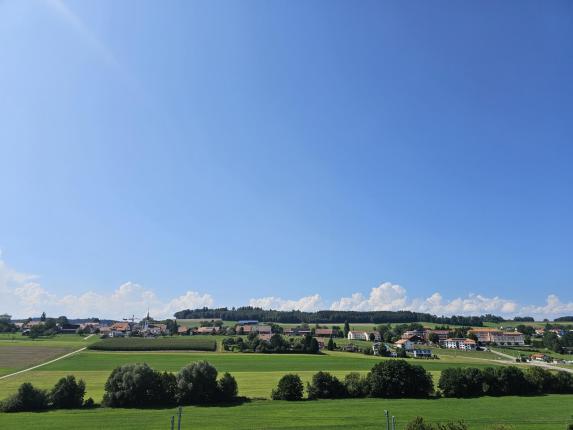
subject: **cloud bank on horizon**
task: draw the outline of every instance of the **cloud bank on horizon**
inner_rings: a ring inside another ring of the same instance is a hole
[[[7,312],[17,319],[37,316],[45,311],[50,316],[65,315],[72,318],[93,317],[120,319],[134,314],[138,316],[149,308],[151,315],[157,318],[171,317],[178,310],[218,306],[224,306],[207,293],[188,291],[177,297],[165,299],[152,290],[134,282],[126,282],[111,293],[105,294],[88,291],[78,295],[69,295],[59,296],[48,291],[42,287],[37,276],[16,271],[5,263],[0,257],[0,313]],[[544,305],[523,305],[514,300],[497,297],[486,297],[476,293],[446,301],[438,291],[425,298],[408,298],[406,288],[389,282],[385,282],[370,290],[368,295],[357,292],[330,302],[325,300],[318,294],[292,299],[270,296],[250,299],[248,305],[265,309],[313,311],[328,309],[362,311],[384,310],[389,311],[408,310],[439,315],[480,315],[489,313],[509,317],[517,315],[526,315],[538,318],[551,318],[573,313],[573,302],[562,302],[556,294],[549,294]]]

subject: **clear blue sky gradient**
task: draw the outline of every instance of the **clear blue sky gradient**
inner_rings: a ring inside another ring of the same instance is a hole
[[[257,296],[297,297],[316,293],[329,300],[360,291],[365,293],[384,280],[400,284],[415,298],[438,291],[447,299],[472,292],[538,304],[551,292],[570,302],[573,295],[573,1],[442,2],[330,1],[116,1],[66,2],[70,15],[55,2],[0,1],[0,247],[9,265],[41,276],[42,286],[58,294],[113,290],[130,279],[171,298],[189,289],[212,294],[218,305],[240,305]]]

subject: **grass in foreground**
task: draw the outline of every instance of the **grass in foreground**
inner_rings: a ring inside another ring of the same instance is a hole
[[[397,417],[397,428],[402,430],[407,422],[416,416],[423,416],[430,422],[440,422],[463,419],[469,426],[470,430],[488,430],[495,424],[505,424],[516,430],[563,430],[570,419],[571,409],[563,406],[573,403],[573,395],[551,395],[538,397],[520,397],[422,400],[404,399],[391,400],[381,399],[328,400],[295,402],[267,401],[255,401],[234,407],[184,407],[183,412],[182,430],[199,429],[307,429],[311,428],[334,429],[382,429],[385,408]],[[0,414],[0,428],[32,428],[46,430],[58,430],[64,427],[78,430],[119,428],[127,430],[154,429],[168,429],[170,417],[175,414],[175,409],[153,409],[147,410],[111,409],[103,408],[92,410],[66,411],[54,411],[43,413]]]

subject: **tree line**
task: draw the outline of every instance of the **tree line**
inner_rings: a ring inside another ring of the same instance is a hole
[[[352,323],[370,323],[377,324],[390,322],[395,323],[426,322],[441,324],[476,326],[483,326],[483,322],[501,322],[505,320],[501,317],[489,314],[480,316],[438,316],[426,313],[407,311],[344,311],[324,310],[315,312],[266,310],[256,307],[247,306],[236,308],[206,308],[180,310],[173,315],[178,319],[203,319],[207,320],[218,319],[234,321],[245,320],[253,320],[280,323],[334,323],[345,321]]]
[[[468,397],[491,396],[522,395],[557,394],[573,394],[573,375],[564,371],[552,372],[540,367],[530,367],[524,371],[514,365],[505,367],[490,367],[482,369],[474,368],[448,368],[442,371],[438,384],[441,394],[446,397]]]
[[[327,372],[320,371],[314,375],[306,387],[307,399],[325,399],[371,397],[394,398],[423,398],[432,396],[457,397],[499,396],[514,395],[567,394],[573,394],[573,375],[563,371],[553,372],[537,367],[531,367],[524,371],[515,366],[504,366],[481,369],[473,368],[447,368],[442,372],[438,385],[439,391],[435,391],[431,374],[421,366],[411,364],[404,360],[386,360],[376,364],[365,377],[355,372],[349,374],[342,380]],[[295,374],[287,374],[280,379],[278,385],[271,393],[271,397],[276,400],[302,400],[304,393],[304,386],[299,376]]]
[[[301,338],[293,338],[285,339],[281,334],[273,334],[268,341],[260,339],[258,333],[252,331],[245,340],[241,337],[231,337],[223,339],[222,344],[225,351],[268,353],[296,353],[315,354],[319,353],[319,345],[316,339],[310,335],[306,335]]]

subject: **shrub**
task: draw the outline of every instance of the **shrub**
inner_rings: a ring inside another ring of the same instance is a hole
[[[369,387],[367,379],[358,373],[356,372],[351,372],[345,376],[344,383],[345,389],[348,396],[355,398],[364,397],[368,395],[369,391]]]
[[[48,396],[45,390],[36,389],[31,383],[23,383],[19,388],[16,394],[13,395],[4,400],[0,405],[0,411],[5,412],[35,411],[48,409]]]
[[[146,407],[170,404],[172,398],[167,397],[164,390],[165,382],[168,378],[163,378],[161,373],[154,370],[144,363],[142,364],[127,364],[114,369],[106,382],[103,403],[108,406],[115,407]]]
[[[294,374],[287,374],[282,377],[279,381],[276,389],[272,390],[271,396],[273,400],[283,400],[294,401],[301,400],[303,395],[303,384],[299,376]]]
[[[83,380],[76,381],[75,376],[69,374],[68,376],[61,378],[55,385],[50,392],[49,399],[54,408],[68,409],[79,408],[84,404],[85,384]]]
[[[433,390],[432,376],[422,367],[417,365],[412,365],[403,360],[388,360],[376,364],[369,373],[367,377],[369,388],[369,394],[373,397],[427,397]]]
[[[346,397],[346,393],[345,386],[341,383],[339,379],[327,372],[321,371],[313,375],[312,380],[307,386],[308,398],[313,399],[325,398],[328,399],[341,398]]]
[[[226,372],[220,379],[218,383],[219,398],[223,401],[230,401],[237,396],[238,392],[238,388],[237,383],[234,377],[230,373]]]
[[[443,424],[438,424],[434,425],[430,423],[425,422],[422,417],[416,417],[406,425],[405,430],[466,430],[468,429],[467,425],[462,422],[451,422]]]
[[[425,422],[423,418],[421,417],[416,417],[406,425],[405,430],[433,430],[436,428],[430,424]]]
[[[94,398],[89,397],[87,400],[86,399],[83,406],[86,408],[93,408],[95,407],[95,403],[93,399]]]
[[[177,400],[179,404],[190,404],[209,403],[217,400],[218,391],[217,376],[218,372],[212,365],[205,361],[199,361],[191,364],[181,369],[176,377],[177,385]]]

